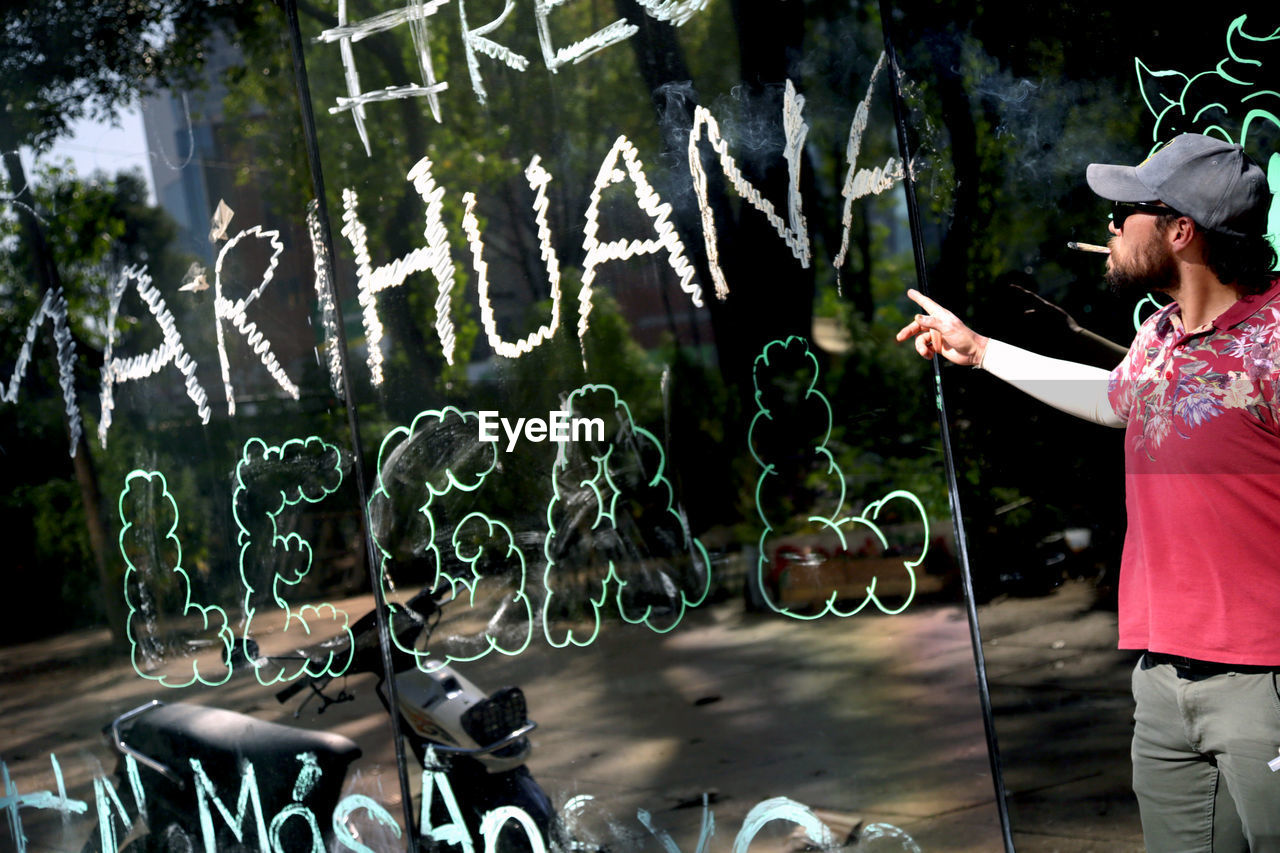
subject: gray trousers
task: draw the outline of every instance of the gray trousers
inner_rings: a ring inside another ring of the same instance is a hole
[[[1134,669],[1132,680],[1135,703],[1135,729],[1132,743],[1133,787],[1138,800],[1146,848],[1151,853],[1280,853],[1280,772],[1274,772],[1267,763],[1280,756],[1280,696],[1276,672],[1245,668],[1240,672],[1209,673],[1169,663],[1155,663],[1145,654]]]

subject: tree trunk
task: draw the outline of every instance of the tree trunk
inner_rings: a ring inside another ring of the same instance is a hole
[[[96,474],[88,442],[82,432],[72,452],[72,460],[84,510],[89,542],[102,591],[103,607],[114,645],[123,646],[126,641],[125,615],[122,602],[123,586],[113,578],[107,555],[107,537]],[[31,250],[33,270],[42,293],[55,292],[62,288],[56,262],[49,249],[34,210],[34,197],[29,193],[24,169],[16,149],[7,146],[3,156],[7,176],[14,196],[14,206],[21,220],[25,237]],[[49,332],[50,349],[57,349]]]

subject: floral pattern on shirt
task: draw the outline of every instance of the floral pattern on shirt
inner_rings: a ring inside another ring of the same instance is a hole
[[[1276,423],[1274,388],[1280,376],[1280,307],[1267,306],[1233,328],[1199,330],[1179,346],[1177,342],[1184,335],[1176,305],[1170,305],[1153,315],[1141,328],[1124,362],[1111,373],[1108,392],[1114,412],[1131,422],[1138,421],[1135,449],[1150,458],[1171,434],[1186,440],[1195,429],[1231,410],[1243,410],[1261,422]]]

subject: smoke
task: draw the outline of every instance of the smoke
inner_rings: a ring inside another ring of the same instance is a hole
[[[783,106],[785,86],[780,83],[757,87],[739,85],[704,106],[715,120],[732,156],[746,172],[761,171],[782,163],[786,137],[783,126]],[[665,168],[651,179],[662,198],[678,208],[694,204],[692,175],[687,162],[687,148],[695,109],[699,104],[698,94],[690,80],[664,84],[654,91],[655,102],[659,103],[659,125],[664,145],[660,160]]]
[[[1001,144],[1002,158],[1011,164],[1008,179],[1031,189],[1055,182],[1070,186],[1080,182],[1085,164],[1098,157],[1098,128],[1122,123],[1133,110],[1116,98],[1113,86],[1092,80],[1074,80],[1059,76],[1043,78],[1017,76],[1005,67],[972,37],[962,44],[960,67],[951,69],[963,78],[973,104],[992,125],[991,135]]]
[[[1042,86],[1027,79],[1019,79],[1011,83],[1007,81],[1008,75],[1004,74],[1002,84],[998,86],[992,85],[995,81],[989,77],[982,80],[974,90],[977,94],[1002,101],[1014,108],[1021,107],[1028,104],[1035,93],[1039,92]]]
[[[714,100],[707,108],[718,123],[721,133],[736,157],[764,161],[781,158],[785,140],[782,122],[784,84],[778,83],[755,88],[740,84]],[[683,151],[691,128],[694,109],[699,102],[696,90],[690,80],[664,84],[655,90],[655,101],[660,103],[659,124],[664,141],[670,150]]]
[[[650,179],[661,196],[666,200],[682,209],[694,203],[692,175],[687,163],[687,145],[695,108],[698,103],[697,93],[691,81],[681,81],[664,84],[654,91],[655,102],[661,104],[659,111],[659,127],[663,145],[659,160],[663,167]]]
[[[757,89],[740,84],[732,89],[729,94],[718,97],[709,109],[716,118],[722,135],[738,158],[748,161],[754,159],[765,162],[782,159],[785,137],[782,125],[784,85],[770,84]]]

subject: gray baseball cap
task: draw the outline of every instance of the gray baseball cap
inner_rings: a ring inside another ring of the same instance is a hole
[[[1203,135],[1187,133],[1176,137],[1137,166],[1089,164],[1086,173],[1087,183],[1094,192],[1105,199],[1123,202],[1162,202],[1181,214],[1189,217],[1204,229],[1241,237],[1262,235],[1266,231],[1267,215],[1271,197],[1263,170],[1245,154],[1241,146]]]

